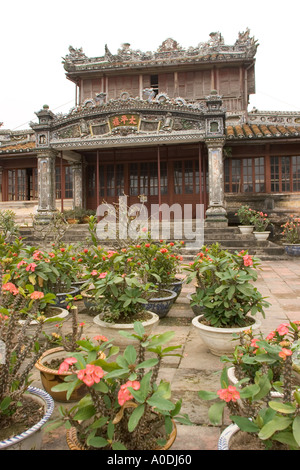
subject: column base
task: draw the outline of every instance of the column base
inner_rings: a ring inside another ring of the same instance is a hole
[[[225,209],[221,206],[211,206],[207,209],[206,214],[206,218],[204,222],[204,226],[207,227],[207,226],[212,227],[227,227],[228,225],[228,220],[226,216],[227,214]]]
[[[45,225],[50,223],[53,220],[54,216],[60,211],[55,210],[51,211],[40,211],[38,210],[36,215],[34,217],[34,223],[41,225]]]

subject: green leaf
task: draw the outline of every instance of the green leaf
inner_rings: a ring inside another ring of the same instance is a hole
[[[108,425],[107,431],[108,437],[111,441],[113,439],[114,431],[114,425],[111,420]]]
[[[206,391],[204,390],[200,390],[202,391],[198,391],[198,394],[201,399],[206,400],[210,400],[217,399],[218,397],[217,393],[213,392]]]
[[[140,363],[136,368],[137,369],[143,368],[147,368],[155,366],[158,362],[158,359],[156,358],[152,358],[147,360],[146,360]]]
[[[294,438],[292,433],[290,432],[278,432],[272,439],[286,445],[287,445],[294,449],[297,449],[299,446]]]
[[[128,345],[130,346],[127,346],[124,352],[124,357],[128,363],[129,364],[134,364],[136,360],[137,355],[136,350],[133,345]]]
[[[258,437],[263,440],[269,439],[275,432],[283,430],[287,428],[292,422],[293,421],[289,418],[281,416],[275,416],[275,418],[267,423],[268,424],[264,425],[258,434]]]
[[[210,420],[213,425],[217,425],[221,423],[224,407],[226,406],[226,402],[225,401],[221,401],[212,405],[209,409],[208,416]]]
[[[74,417],[74,419],[79,421],[88,419],[94,416],[95,412],[95,409],[93,405],[88,405],[88,406],[81,408],[78,410]]]
[[[294,413],[295,411],[295,406],[289,403],[285,403],[273,401],[270,401],[269,404],[270,407],[275,410],[281,413],[290,414]]]
[[[6,396],[8,397],[6,397],[1,401],[0,406],[0,410],[2,411],[6,410],[9,406],[11,402],[12,401],[10,397]]]
[[[128,423],[128,428],[129,432],[133,432],[137,425],[138,425],[139,421],[143,415],[144,414],[145,406],[146,405],[142,404],[135,408],[130,417]]]
[[[240,416],[230,416],[230,418],[233,422],[237,424],[239,428],[243,431],[251,433],[252,432],[258,432],[260,428],[253,422],[248,418]]]
[[[99,437],[95,436],[97,437],[92,437],[87,439],[87,444],[96,448],[102,448],[110,444],[109,443],[105,438]]]
[[[112,450],[127,450],[127,449],[122,443],[118,442],[114,442],[112,445]]]
[[[293,432],[293,434],[294,438],[300,448],[300,416],[296,416],[293,422],[292,428]]]
[[[175,407],[175,405],[170,401],[161,397],[162,396],[158,393],[154,393],[147,401],[147,402],[149,405],[159,409],[159,410],[166,411],[170,411],[174,409]]]

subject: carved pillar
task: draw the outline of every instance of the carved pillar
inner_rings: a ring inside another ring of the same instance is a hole
[[[208,167],[209,189],[209,197],[208,208],[206,212],[206,216],[205,225],[213,225],[217,227],[229,225],[226,216],[226,210],[224,206],[224,176],[223,153],[223,147],[226,139],[212,138],[205,141],[208,149]]]
[[[83,167],[81,162],[77,163],[77,162],[72,164],[73,172],[73,208],[78,207],[82,208],[83,206]]]
[[[51,149],[47,148],[38,151],[37,157],[38,159],[38,200],[37,219],[41,222],[48,222],[56,211],[56,202],[55,165],[57,153]]]

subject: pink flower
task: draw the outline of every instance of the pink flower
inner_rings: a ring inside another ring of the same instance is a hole
[[[292,351],[288,349],[284,348],[283,347],[280,353],[279,351],[279,355],[283,360],[287,360],[286,359],[287,356],[291,356],[292,355]]]
[[[42,255],[43,255],[43,252],[38,250],[39,251],[34,252],[33,257],[34,260],[40,260]]]
[[[122,406],[123,406],[125,402],[133,398],[133,397],[129,390],[128,391],[128,387],[132,387],[135,390],[139,390],[140,386],[140,383],[137,381],[127,381],[125,384],[121,385],[120,389],[118,393],[118,401],[121,407]]]
[[[109,340],[104,336],[102,335],[98,335],[93,338],[93,339],[97,341],[101,341],[105,342]]]
[[[162,254],[166,253],[169,251],[165,248],[162,248],[160,251]]]
[[[19,269],[22,265],[26,265],[27,263],[27,262],[23,260],[21,261],[17,264],[17,269]]]
[[[36,300],[44,298],[44,293],[39,291],[35,291],[31,293],[30,298],[34,300]]]
[[[282,336],[288,333],[289,332],[288,325],[289,324],[281,324],[277,329],[278,334],[281,336]]]
[[[251,266],[253,265],[253,261],[251,256],[249,255],[245,255],[244,257],[243,255],[244,266]]]
[[[77,359],[73,357],[68,357],[64,359],[64,360],[61,364],[58,370],[58,372],[59,374],[68,371],[71,365],[75,364],[77,361]]]
[[[3,291],[7,291],[13,294],[13,295],[17,295],[19,292],[18,288],[12,283],[10,282],[7,283],[2,285],[2,289]]]
[[[32,271],[30,272],[34,272],[36,267],[37,267],[37,264],[35,263],[29,263],[27,267],[25,268],[27,272]]]
[[[147,232],[147,228],[145,227],[143,227],[142,229],[142,233],[143,231],[144,233]]]
[[[92,364],[87,364],[86,368],[82,369],[77,372],[77,377],[84,382],[87,386],[91,386],[95,383],[99,383],[101,378],[104,376],[104,372],[102,368],[100,366],[96,366]]]
[[[255,338],[254,337],[251,341],[251,346],[257,348],[258,348],[258,345],[256,344],[259,339]]]
[[[104,273],[100,273],[99,277],[100,279],[104,279],[107,275],[107,272],[102,272]]]
[[[235,402],[240,398],[240,394],[238,390],[234,386],[230,386],[226,389],[221,389],[216,393],[219,395],[220,399],[225,400],[225,402],[229,402],[231,401]]]
[[[95,270],[94,269],[91,273],[92,276],[94,276],[98,274],[99,273]]]
[[[267,340],[272,340],[275,336],[276,335],[275,331],[271,331],[266,337]]]

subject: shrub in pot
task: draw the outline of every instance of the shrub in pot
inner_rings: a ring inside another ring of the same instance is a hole
[[[214,354],[222,355],[233,351],[235,346],[231,342],[233,333],[238,333],[240,329],[255,328],[259,328],[260,322],[255,320],[255,315],[260,312],[264,317],[264,310],[269,304],[254,285],[257,275],[256,269],[260,264],[256,257],[248,255],[246,251],[231,253],[221,248],[219,244],[214,244],[210,247],[204,246],[187,269],[190,273],[187,279],[187,283],[196,282],[196,293],[192,294],[192,305],[203,308],[203,314],[196,317],[191,321]],[[221,333],[226,334],[227,338],[224,343],[220,337]],[[213,340],[217,343],[212,344]],[[209,335],[207,339],[205,334]]]
[[[162,358],[169,355],[178,355],[179,346],[166,346],[173,336],[173,332],[168,332],[158,335],[147,335],[141,323],[137,321],[134,326],[134,334],[130,335],[138,345],[136,350],[132,345],[127,346],[123,354],[118,354],[118,349],[113,346],[111,342],[101,336],[92,340],[79,341],[82,350],[86,355],[77,352],[74,356],[78,369],[72,378],[68,378],[65,384],[60,385],[59,389],[65,389],[69,395],[78,383],[84,382],[89,389],[89,393],[77,404],[70,410],[60,408],[61,417],[52,423],[51,428],[66,423],[68,428],[73,427],[67,434],[67,439],[71,449],[136,450],[151,450],[164,447],[171,435],[174,441],[176,433],[174,426],[175,419],[179,422],[185,424],[191,424],[187,416],[180,414],[181,406],[181,399],[174,403],[171,398],[171,388],[169,383],[165,381],[156,382]],[[105,353],[106,358],[99,359],[99,352]]]
[[[28,394],[30,382],[29,375],[36,361],[48,346],[47,340],[41,346],[37,340],[43,329],[44,317],[39,314],[39,305],[42,292],[36,297],[36,291],[30,294],[23,289],[10,282],[5,282],[2,286],[1,292],[0,323],[0,346],[1,350],[0,373],[0,448],[26,448],[25,439],[29,436],[32,440],[35,430],[39,434],[42,426],[52,414],[54,405],[51,397],[40,389],[31,390],[36,395],[45,397],[43,406]],[[33,336],[28,336],[26,331],[33,318],[37,318],[38,322]],[[40,445],[41,440],[39,435],[38,443],[30,442],[29,447],[36,448]],[[25,323],[21,326],[19,320],[24,318],[26,316]],[[16,423],[18,427],[16,432]]]
[[[294,385],[292,380],[293,364],[293,354],[298,354],[300,345],[299,338],[299,322],[289,322],[292,330],[292,338],[278,342],[256,338],[255,342],[256,350],[255,354],[246,354],[239,357],[240,374],[238,382],[233,385],[229,381],[228,368],[224,367],[221,376],[221,388],[216,392],[199,391],[199,397],[205,400],[214,400],[214,404],[209,409],[209,418],[213,425],[218,425],[222,420],[224,409],[228,406],[231,421],[237,425],[239,429],[248,435],[247,440],[254,436],[253,446],[259,445],[266,449],[300,449],[300,420],[299,416],[300,404],[300,395],[298,387]],[[227,450],[226,443],[231,427],[222,433],[218,448]],[[275,397],[271,395],[275,386],[280,392]],[[280,382],[276,380],[276,371],[279,367],[280,371]],[[283,330],[282,325],[276,330],[280,337]],[[251,373],[248,372],[251,366]]]

